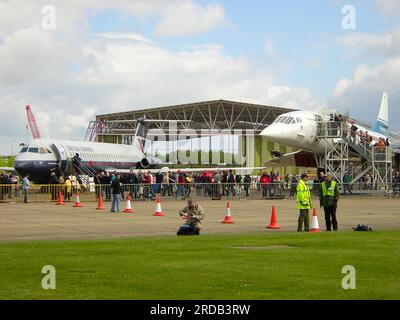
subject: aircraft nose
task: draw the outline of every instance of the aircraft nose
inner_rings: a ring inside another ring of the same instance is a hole
[[[24,176],[30,172],[32,168],[31,169],[31,165],[27,162],[25,161],[21,161],[16,159],[14,163],[14,167],[17,173],[18,173],[22,176]]]
[[[261,136],[262,136],[268,139],[272,140],[276,140],[280,138],[281,138],[282,134],[281,130],[279,130],[276,126],[272,125],[268,127],[261,132]]]

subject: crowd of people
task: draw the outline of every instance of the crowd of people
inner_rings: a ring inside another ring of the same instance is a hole
[[[261,197],[265,199],[277,199],[296,196],[297,188],[300,178],[296,174],[283,176],[278,172],[264,172],[259,176],[242,175],[232,170],[221,170],[214,172],[208,171],[200,172],[186,172],[182,170],[165,172],[135,171],[131,170],[128,174],[117,174],[117,172],[101,172],[96,174],[93,184],[83,180],[78,176],[63,176],[58,170],[52,170],[49,177],[48,186],[43,186],[41,192],[51,194],[51,200],[57,200],[59,191],[61,191],[65,200],[71,200],[74,194],[89,191],[95,191],[96,198],[101,193],[104,201],[112,201],[112,183],[117,177],[121,187],[121,196],[124,200],[128,194],[132,199],[149,201],[155,199],[157,195],[164,197],[172,197],[181,200],[190,198],[193,194],[197,196],[214,198],[223,197]],[[0,200],[6,200],[14,197],[19,197],[25,190],[29,189],[29,181],[26,176],[21,181],[18,177],[2,173],[0,177]],[[350,163],[343,178],[343,193],[352,195],[354,187],[351,183],[357,171],[354,165]],[[373,177],[372,172],[368,172],[359,181],[357,187],[361,190],[373,190]],[[320,172],[317,178],[310,183],[312,193],[317,195],[321,185],[325,180],[324,172]],[[393,177],[393,193],[400,194],[400,175],[398,171]]]
[[[18,176],[13,176],[15,175],[5,173],[1,173],[0,176],[0,201],[2,200],[6,200],[12,198],[13,194],[13,189],[18,194],[20,189],[19,182],[20,184],[20,180]]]
[[[197,196],[210,197],[214,198],[226,196],[231,197],[237,196],[250,197],[254,192],[258,192],[262,193],[263,198],[275,198],[284,197],[286,190],[290,190],[290,196],[295,196],[298,181],[296,175],[283,177],[277,172],[264,173],[260,176],[241,175],[231,170],[219,170],[215,172],[207,171],[200,173],[183,172],[184,170],[154,173],[150,171],[140,171],[136,172],[132,170],[127,174],[119,174],[116,172],[98,172],[94,178],[94,185],[96,197],[101,192],[102,196],[105,201],[112,201],[112,184],[117,178],[121,186],[121,195],[123,199],[127,193],[135,200],[145,200],[149,201],[153,199],[158,195],[172,197],[179,199],[188,199],[194,191]],[[52,200],[56,200],[58,192],[60,189],[67,200],[70,200],[73,191],[79,191],[84,188],[82,181],[74,176],[63,177],[53,170],[50,175],[49,179],[49,183],[51,190]]]

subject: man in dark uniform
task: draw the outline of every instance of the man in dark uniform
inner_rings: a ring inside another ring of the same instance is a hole
[[[55,172],[53,170],[50,175],[49,183],[50,185],[51,196],[51,200],[57,200],[58,195],[57,195],[59,190],[58,189],[59,181],[57,176]]]
[[[202,207],[201,207],[191,199],[188,199],[187,206],[179,211],[179,216],[186,218],[186,223],[182,226],[178,232],[178,235],[199,235],[201,228],[201,222],[204,218],[204,211]]]
[[[332,225],[334,231],[338,231],[338,225],[336,215],[337,208],[337,204],[339,199],[339,191],[338,184],[332,180],[332,176],[327,173],[325,181],[321,184],[320,191],[320,207],[324,208],[325,215],[326,229],[327,231],[331,231]]]

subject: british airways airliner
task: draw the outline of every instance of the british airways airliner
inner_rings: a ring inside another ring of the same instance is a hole
[[[28,145],[24,146],[15,159],[15,170],[22,176],[28,174],[31,180],[37,183],[47,183],[52,169],[59,165],[62,172],[68,175],[72,173],[72,162],[77,153],[82,163],[95,171],[117,171],[121,169],[142,168],[153,168],[162,163],[159,159],[152,157],[146,157],[144,150],[144,145],[147,132],[147,127],[144,120],[140,119],[138,122],[134,143],[130,145],[104,143],[80,141],[45,139],[35,139]]]

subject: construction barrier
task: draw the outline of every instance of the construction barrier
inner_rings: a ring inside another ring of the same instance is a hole
[[[223,200],[230,201],[247,199],[248,200],[268,200],[295,199],[296,195],[293,186],[282,183],[276,183],[265,185],[254,183],[250,185],[246,185],[242,183],[236,184],[217,184],[192,183],[184,185],[170,184],[137,184],[135,185],[123,184],[121,198],[126,199],[129,194],[132,201],[143,201],[156,200],[158,195],[163,201],[168,200],[184,200],[188,198],[198,199]],[[103,202],[111,202],[111,189],[109,185],[79,186],[67,187],[63,185],[36,185],[32,184],[27,191],[28,202],[57,202],[60,191],[64,202],[75,202],[76,194],[79,193],[81,202],[98,201],[100,193]],[[363,197],[372,196],[384,196],[388,198],[400,198],[400,184],[380,185],[374,186],[368,182],[362,182],[351,186],[339,185],[342,195],[351,196]],[[24,191],[21,185],[0,185],[0,201],[7,202],[24,202]],[[313,197],[318,198],[319,183],[311,184],[313,192]]]

